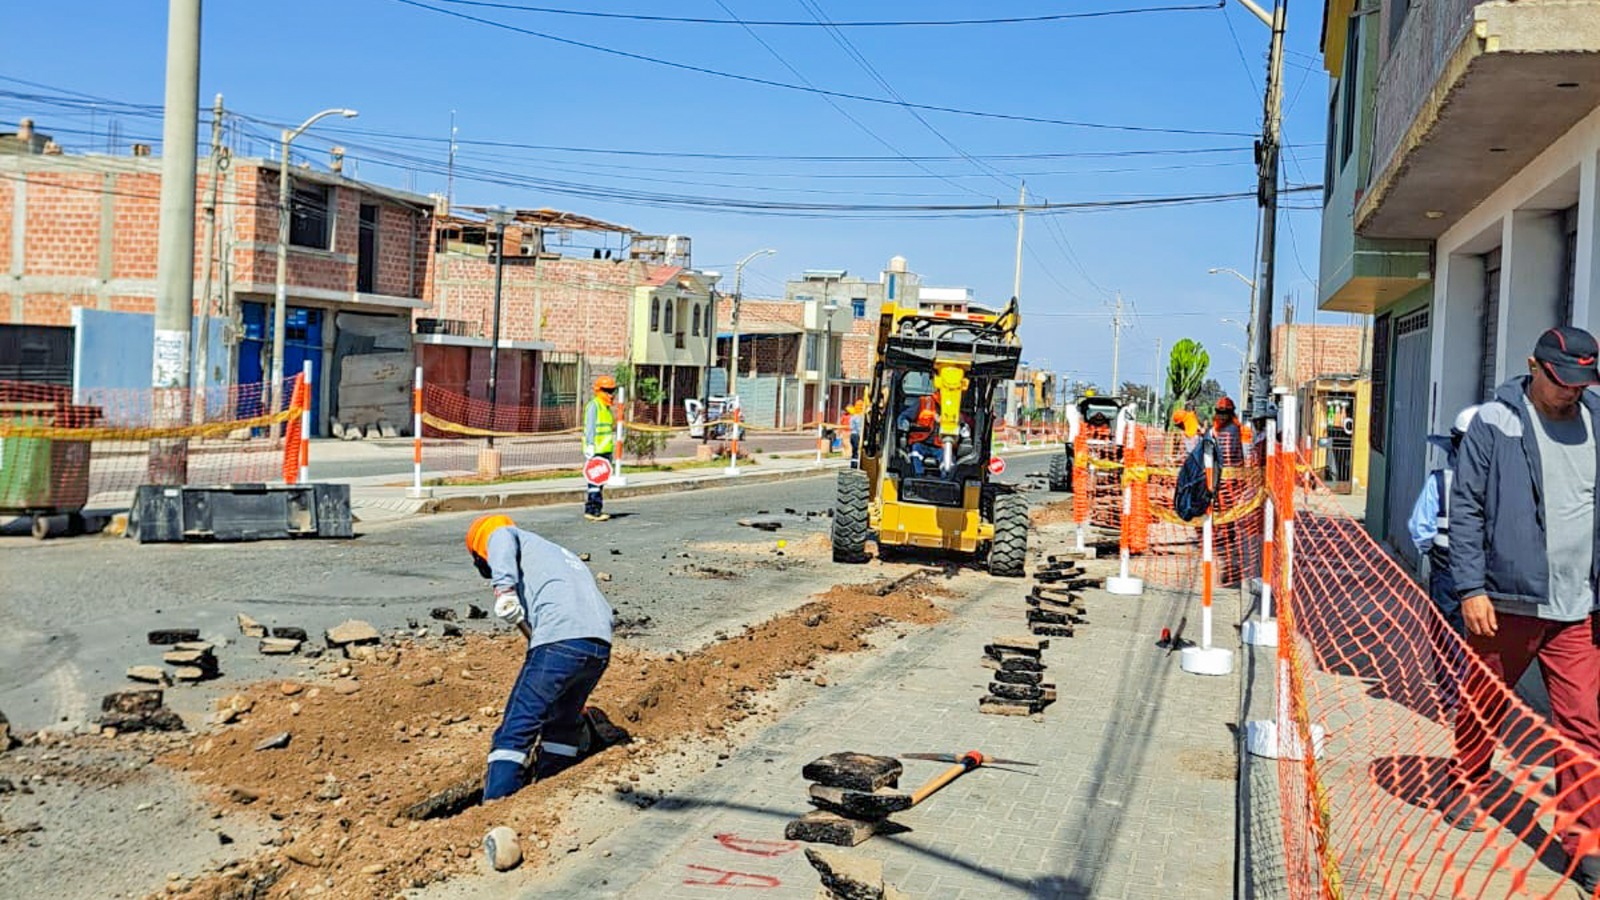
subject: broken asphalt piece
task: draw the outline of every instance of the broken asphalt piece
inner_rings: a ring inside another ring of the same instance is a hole
[[[840,752],[819,758],[805,765],[802,770],[802,775],[806,780],[827,786],[871,792],[886,787],[896,787],[904,766],[899,761],[891,757],[876,756],[853,752]]]
[[[265,655],[283,655],[294,654],[300,649],[302,641],[295,639],[272,637],[261,639],[259,647],[259,652]]]
[[[446,637],[458,637],[462,636],[463,632],[462,628],[453,622],[446,622],[442,623],[442,634]]]
[[[129,680],[166,686],[171,683],[166,671],[158,666],[150,665],[136,665],[127,669],[126,676]]]
[[[467,619],[485,619],[488,615],[487,611],[480,607],[474,604],[469,604],[467,610]]]
[[[0,753],[10,749],[13,742],[11,734],[9,721],[2,711],[0,714]]]
[[[813,784],[809,787],[809,798],[814,806],[852,818],[877,820],[912,807],[911,795],[892,789],[881,789],[870,792]]]
[[[443,621],[455,621],[457,617],[454,609],[449,607],[438,607],[431,610],[430,617],[436,620]]]
[[[978,699],[980,712],[993,715],[1012,716],[1029,716],[1042,711],[1045,705],[1043,701],[1019,701],[1005,699],[991,695],[987,695]]]
[[[1039,672],[1044,670],[1044,665],[1040,660],[1028,657],[1015,656],[1002,659],[990,656],[984,659],[982,663],[986,668],[1013,671]]]
[[[583,552],[578,554],[579,561],[587,562],[591,560],[591,556],[588,552]]]
[[[1044,688],[1038,685],[1010,684],[997,682],[990,682],[989,692],[994,696],[1009,700],[1024,701],[1037,701],[1044,698]]]
[[[1031,623],[1037,622],[1045,624],[1064,625],[1071,624],[1073,620],[1072,614],[1064,612],[1031,607],[1027,612],[1027,620]]]
[[[744,519],[740,519],[737,524],[744,527],[748,527],[763,531],[772,532],[782,528],[782,523],[774,520]]]
[[[1042,672],[1033,672],[1000,670],[995,672],[993,681],[1004,684],[1037,686],[1041,684],[1044,676]]]
[[[1031,655],[1036,655],[1041,651],[1049,648],[1049,641],[1035,636],[1005,636],[994,638],[989,646],[1000,650],[1024,653]]]
[[[484,849],[486,858],[492,868],[499,872],[510,871],[522,862],[522,854],[516,831],[506,826],[499,826],[490,830],[484,839]]]
[[[156,629],[148,632],[147,637],[149,645],[172,645],[189,641],[198,641],[200,634],[199,629]]]
[[[259,742],[252,748],[256,751],[262,751],[288,748],[292,738],[290,732],[280,732],[280,733],[270,736]]]
[[[272,638],[294,640],[303,642],[309,639],[308,633],[304,628],[294,627],[273,627],[270,631]]]
[[[325,631],[325,641],[330,648],[342,647],[353,644],[369,644],[378,643],[381,637],[375,628],[367,622],[359,620],[348,620]]]
[[[164,692],[159,689],[131,689],[104,695],[101,706],[102,714],[99,720],[100,726],[112,728],[119,732],[156,731],[184,731],[184,724],[179,716],[163,705]]]
[[[610,555],[617,556],[622,555],[622,551],[617,548],[611,548],[609,551]]]
[[[1068,625],[1052,625],[1040,623],[1032,623],[1031,628],[1034,633],[1042,636],[1063,637],[1074,637],[1074,630],[1072,626]]]
[[[904,896],[895,888],[884,883],[883,865],[880,860],[841,852],[808,848],[804,851],[806,858],[821,877],[822,890],[818,896],[824,900],[897,900]]]
[[[852,847],[860,844],[876,834],[900,829],[888,820],[867,821],[850,819],[832,812],[818,809],[807,813],[789,823],[785,830],[785,838],[789,840]]]
[[[237,621],[242,636],[252,638],[261,638],[266,637],[266,628],[251,617],[243,613],[237,613]]]

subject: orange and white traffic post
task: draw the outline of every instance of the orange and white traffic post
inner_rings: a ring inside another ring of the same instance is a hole
[[[1245,621],[1242,628],[1242,642],[1249,646],[1276,647],[1278,640],[1278,627],[1273,611],[1273,580],[1276,546],[1276,513],[1273,489],[1277,482],[1277,469],[1283,458],[1277,449],[1277,423],[1269,421],[1266,426],[1265,451],[1262,550],[1262,566],[1260,579],[1258,616]]]
[[[432,497],[432,490],[423,486],[422,474],[423,462],[423,370],[420,365],[415,367],[414,377],[412,430],[413,434],[413,483],[407,493],[408,497],[419,499]]]
[[[1213,606],[1215,583],[1214,538],[1214,514],[1209,508],[1202,522],[1202,562],[1201,566],[1202,638],[1198,645],[1184,648],[1181,653],[1180,664],[1183,670],[1192,674],[1218,676],[1230,674],[1233,669],[1233,652],[1226,648],[1213,646]],[[1216,461],[1210,444],[1203,454],[1206,482],[1214,490],[1218,483]]]
[[[1119,533],[1119,549],[1120,563],[1119,574],[1106,579],[1105,588],[1108,593],[1121,596],[1140,596],[1143,592],[1143,580],[1130,574],[1130,538],[1133,525],[1133,496],[1130,466],[1136,462],[1135,444],[1137,428],[1132,420],[1119,414],[1117,428],[1117,438],[1123,449],[1122,488],[1122,502]]]

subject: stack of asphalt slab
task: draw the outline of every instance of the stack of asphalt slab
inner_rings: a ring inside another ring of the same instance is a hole
[[[1084,589],[1103,586],[1103,578],[1090,578],[1079,563],[1059,556],[1049,556],[1045,566],[1035,572],[1035,584],[1026,599],[1028,605],[1027,618],[1031,632],[1036,635],[1055,637],[1073,637],[1076,624],[1087,624],[1081,593]]]
[[[1042,652],[1049,647],[1049,639],[1033,636],[996,637],[984,650],[984,666],[995,672],[986,694],[979,699],[980,712],[997,715],[1026,716],[1039,713],[1056,699],[1056,685],[1044,681],[1046,665],[1042,659]]]
[[[897,791],[902,765],[897,759],[852,752],[840,752],[819,758],[803,767],[802,776],[810,782],[808,800],[817,808],[790,822],[784,833],[788,840],[853,847],[875,835],[905,830],[888,819],[891,814],[911,808],[911,795]]]

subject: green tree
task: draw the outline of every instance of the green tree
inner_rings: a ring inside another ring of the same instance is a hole
[[[1186,338],[1179,341],[1172,347],[1168,362],[1167,409],[1162,412],[1166,418],[1169,411],[1180,407],[1191,408],[1199,396],[1206,381],[1210,361],[1209,354],[1199,342]]]

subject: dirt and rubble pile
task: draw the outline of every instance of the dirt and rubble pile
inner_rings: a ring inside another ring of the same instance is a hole
[[[250,862],[198,879],[183,896],[196,898],[309,896],[388,897],[475,866],[488,828],[507,825],[521,835],[526,866],[539,866],[550,853],[564,806],[581,791],[628,790],[623,773],[682,742],[718,736],[757,710],[756,695],[775,686],[781,677],[807,669],[826,654],[864,649],[872,628],[891,622],[931,625],[947,614],[932,601],[944,594],[938,587],[913,581],[882,597],[872,585],[836,587],[793,611],[687,654],[651,655],[618,644],[606,676],[591,700],[642,745],[607,751],[504,801],[469,808],[454,817],[411,822],[400,811],[428,796],[480,777],[491,734],[524,654],[515,636],[473,634],[434,645],[405,640],[377,647],[367,660],[326,660],[318,679],[258,684],[241,693],[250,707],[232,726],[194,738],[186,748],[161,759],[210,788],[222,809],[266,814],[281,831],[271,846]],[[287,732],[292,740],[277,749],[255,750],[264,739]]]

